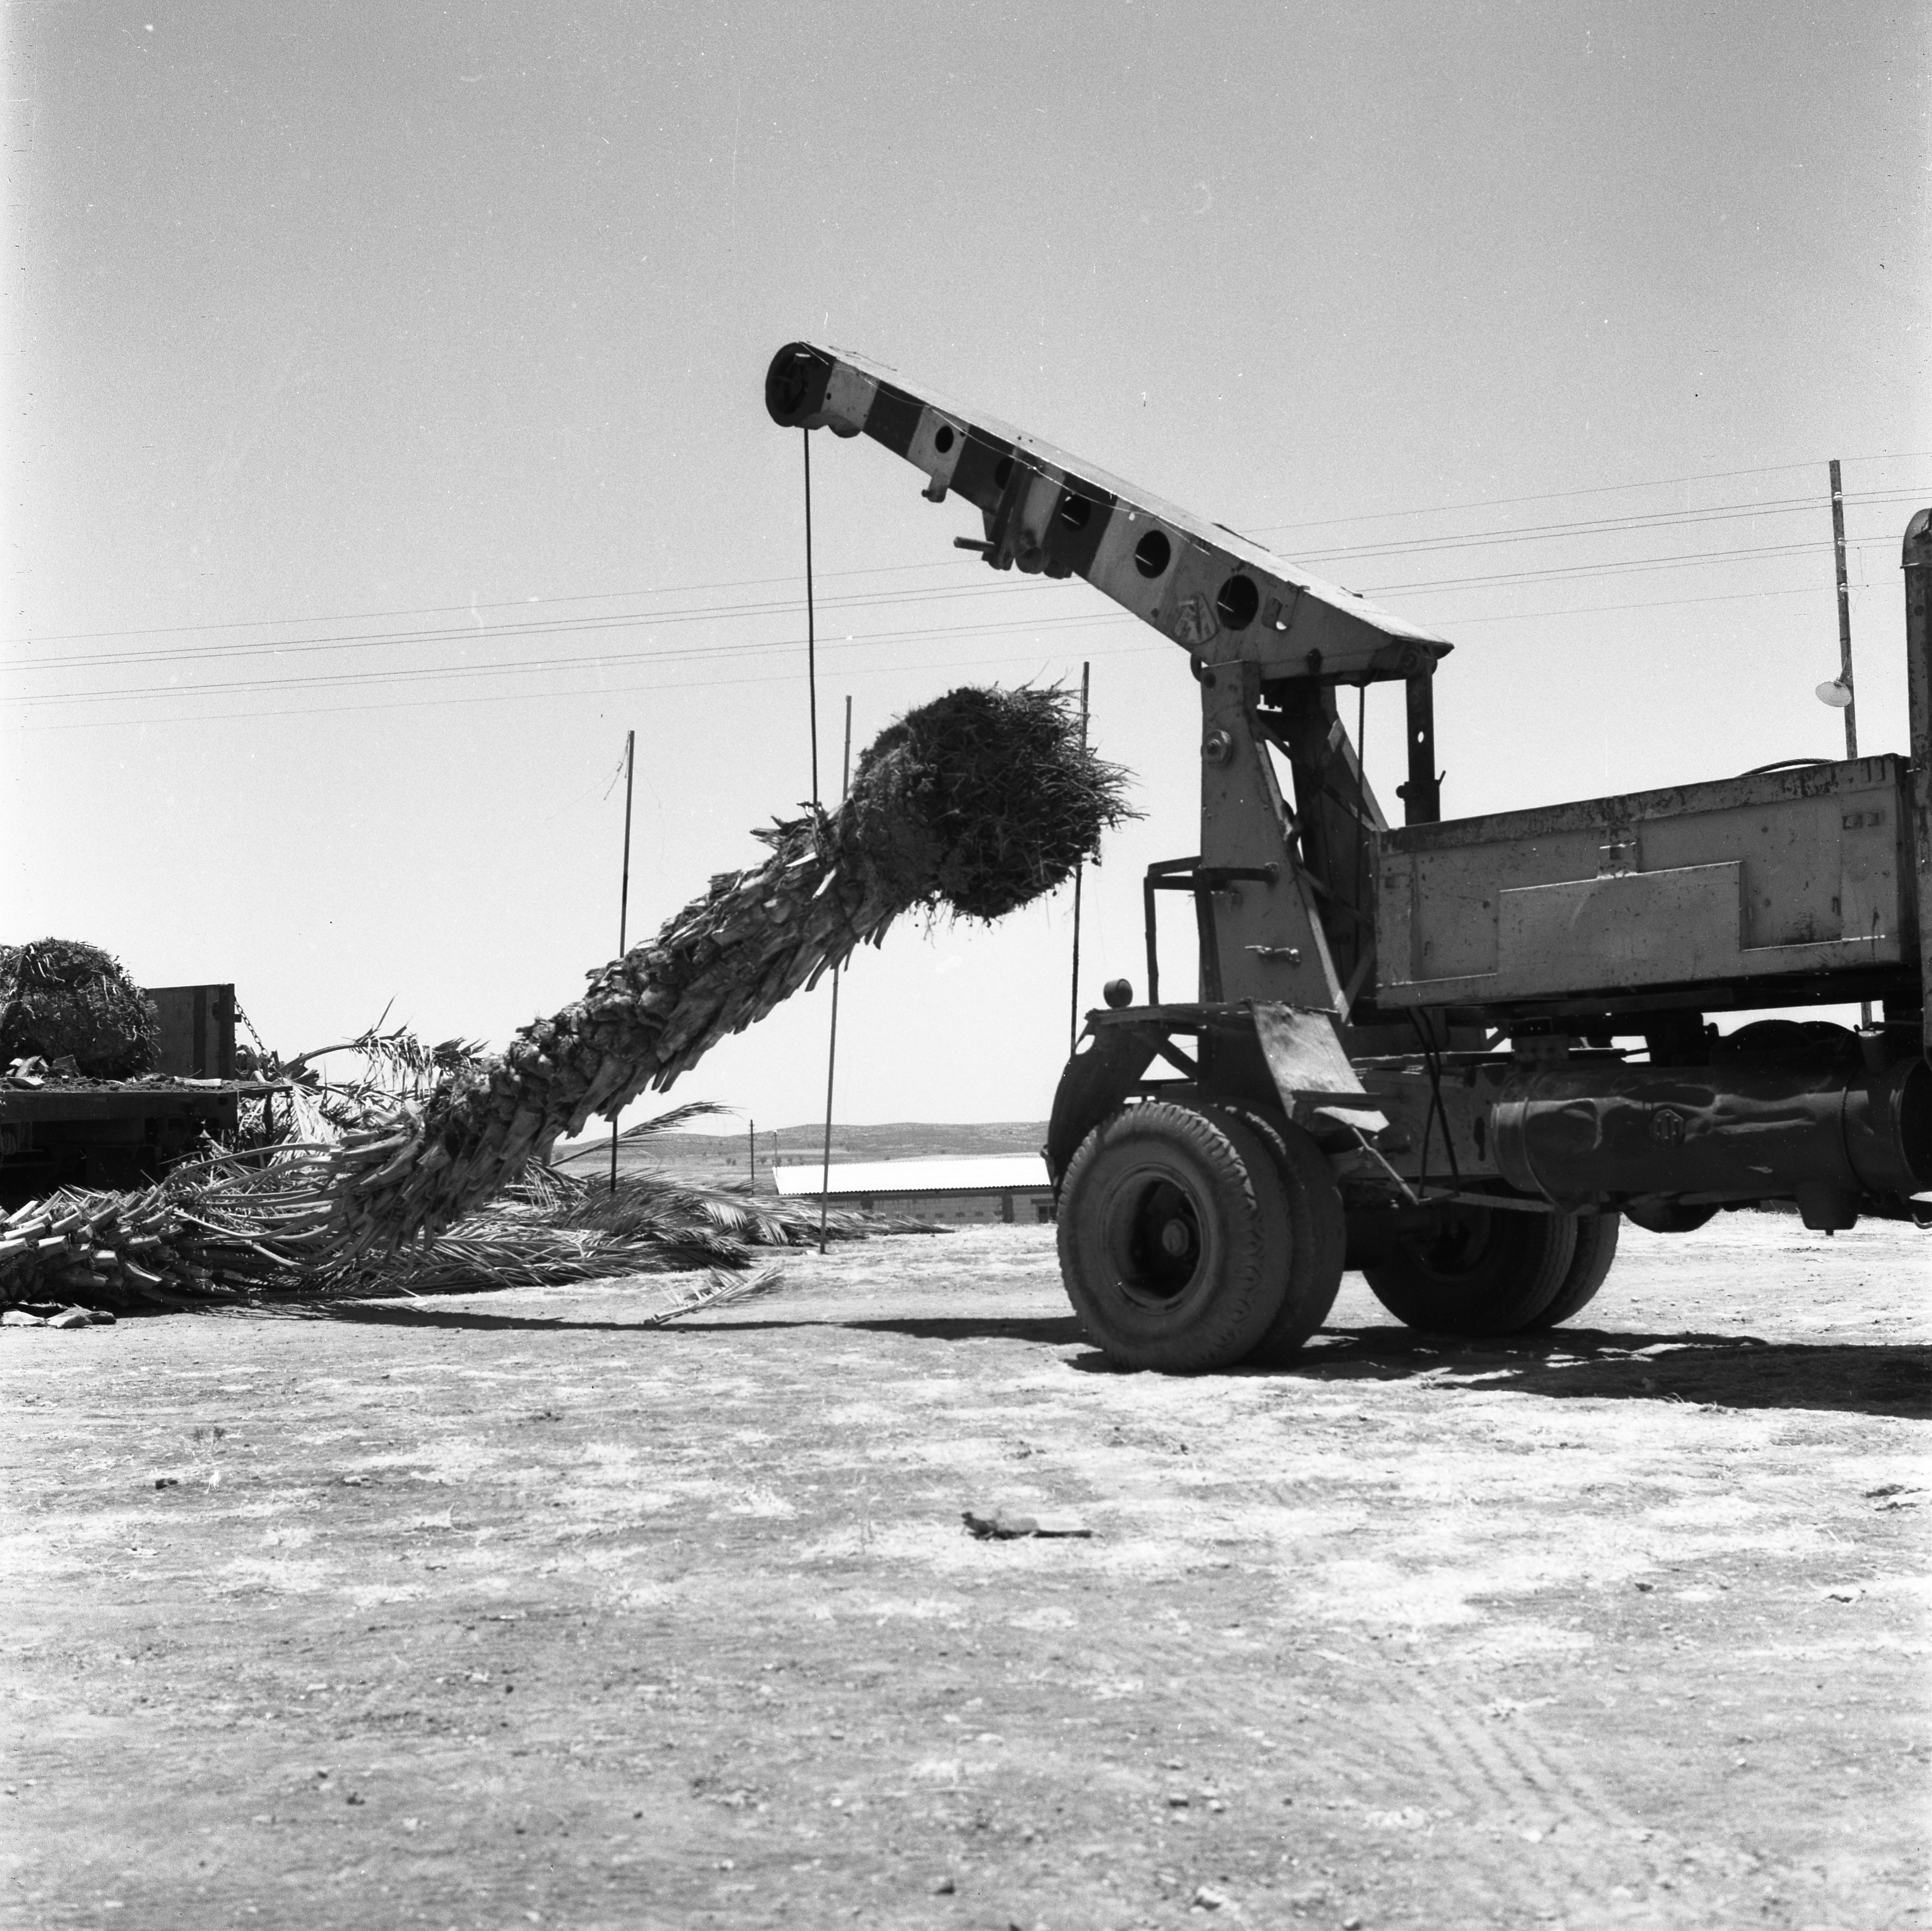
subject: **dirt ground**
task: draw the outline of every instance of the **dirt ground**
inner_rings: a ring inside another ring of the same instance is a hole
[[[26,1926],[925,1927],[1739,1926],[1870,1927],[1927,1922],[1927,1428],[1932,1359],[1926,1238],[1871,1224],[1832,1240],[1774,1217],[1736,1216],[1673,1242],[1629,1231],[1616,1273],[1579,1326],[1523,1344],[1444,1345],[1394,1326],[1352,1276],[1330,1329],[1296,1369],[1186,1381],[1108,1372],[1066,1311],[1047,1229],[994,1228],[794,1257],[772,1296],[650,1332],[624,1284],[360,1308],[336,1317],[171,1317],[82,1332],[0,1331],[5,1440],[0,1923]],[[976,1541],[961,1515],[1000,1505],[1072,1515],[1090,1539]]]

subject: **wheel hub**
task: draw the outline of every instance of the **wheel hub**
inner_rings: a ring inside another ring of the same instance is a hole
[[[1202,1260],[1203,1245],[1201,1210],[1189,1191],[1171,1176],[1142,1174],[1115,1195],[1112,1212],[1114,1248],[1121,1285],[1129,1296],[1147,1305],[1166,1306],[1178,1300],[1192,1284]]]

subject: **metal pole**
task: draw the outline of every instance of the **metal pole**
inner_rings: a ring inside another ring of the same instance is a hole
[[[812,798],[815,813],[820,802],[816,695],[815,620],[810,456],[810,431],[802,430],[804,456],[804,497],[808,633],[808,671]]]
[[[819,1249],[822,1255],[828,1250],[829,1188],[830,1153],[832,1127],[833,1097],[841,969],[836,964],[832,969],[826,1093],[821,1165],[821,1207]],[[842,782],[842,803],[849,792],[852,713],[852,698],[848,694],[844,701],[844,759]]]
[[[1905,589],[1905,636],[1907,680],[1910,790],[1916,809],[1916,860],[1921,887],[1917,894],[1917,919],[1921,959],[1932,957],[1932,893],[1923,889],[1928,829],[1932,827],[1932,620],[1928,620],[1928,605],[1932,603],[1932,512],[1922,508],[1911,518],[1904,536],[1902,555]],[[1932,1060],[1932,999],[1924,1001],[1920,1022],[1922,1050]]]
[[[1853,679],[1848,584],[1840,467],[1839,458],[1830,460],[1829,469],[1840,662],[1839,681],[1848,695],[1844,713],[1846,756],[1850,760],[1858,756],[1856,713],[1856,688]],[[1874,1015],[1871,1001],[1861,1001],[1862,1026],[1870,1029]]]
[[[1850,609],[1840,466],[1839,459],[1831,459],[1829,468],[1840,660],[1840,681],[1850,698],[1844,710],[1846,755],[1848,760],[1858,756],[1856,717],[1856,688],[1853,680]]]
[[[1069,1055],[1070,1059],[1077,1044],[1079,1020],[1080,945],[1084,875],[1084,866],[1077,863],[1074,875],[1074,888]],[[1090,662],[1083,662],[1081,693],[1081,746],[1083,753],[1087,747],[1090,696]]]
[[[626,805],[621,886],[619,955],[621,959],[627,947],[628,892],[631,845],[634,750],[634,728],[627,731],[626,761]],[[614,1195],[617,1188],[619,1152],[620,1124],[619,1113],[613,1113],[611,1124],[610,1190]]]
[[[1358,773],[1354,801],[1356,854],[1352,905],[1358,917],[1354,932],[1354,962],[1351,969],[1351,983],[1359,981],[1364,976],[1366,956],[1372,943],[1372,925],[1365,932],[1360,919],[1366,911],[1366,877],[1372,836],[1366,808],[1370,791],[1366,768],[1366,680],[1358,686],[1358,722],[1354,752]],[[1354,1004],[1352,999],[1342,1015],[1345,1023]]]
[[[1404,800],[1406,824],[1436,824],[1441,819],[1440,778],[1436,769],[1433,731],[1432,673],[1426,671],[1406,680],[1408,773],[1406,782],[1396,787],[1397,795]]]

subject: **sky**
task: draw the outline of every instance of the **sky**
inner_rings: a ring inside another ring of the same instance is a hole
[[[616,948],[626,731],[638,733],[629,938],[761,853],[750,831],[809,796],[800,439],[764,413],[765,366],[796,337],[853,347],[1440,629],[1457,644],[1436,680],[1448,816],[1708,778],[1842,747],[1840,719],[1813,694],[1838,666],[1826,461],[1844,458],[1862,749],[1905,748],[1899,536],[1932,487],[1926,320],[1925,14],[1893,4],[1414,4],[707,5],[89,4],[9,7],[4,370],[6,435],[0,938],[75,936],[107,947],[143,984],[231,979],[260,1036],[285,1055],[388,1022],[492,1042],[567,1002]],[[1094,743],[1133,773],[1140,821],[1114,836],[1084,890],[1081,1005],[1116,974],[1144,979],[1138,877],[1148,863],[1197,849],[1197,695],[1180,652],[1082,584],[994,575],[951,547],[977,520],[876,445],[817,436],[812,445],[821,757],[833,782],[846,697],[860,747],[901,712],[962,682],[1092,680]],[[989,929],[907,923],[845,976],[835,1110],[854,1122],[1042,1118],[1068,1044],[1071,908],[1066,892]],[[824,985],[715,1051],[672,1092],[788,1125],[824,1109],[829,993]],[[1386,806],[1402,774],[1399,686],[1370,694],[1366,764]]]

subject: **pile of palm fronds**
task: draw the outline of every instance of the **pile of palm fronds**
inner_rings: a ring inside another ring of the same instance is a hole
[[[476,1062],[457,1053],[424,1098],[364,1109],[360,1123],[333,1143],[281,1149],[266,1167],[233,1173],[218,1167],[98,1206],[67,1196],[25,1210],[0,1230],[0,1300],[28,1301],[40,1286],[104,1292],[122,1274],[146,1292],[205,1283],[331,1282],[422,1260],[399,1251],[452,1231],[596,1113],[610,1116],[646,1087],[666,1088],[720,1038],[746,1027],[921,905],[991,920],[1054,887],[1097,851],[1102,831],[1124,819],[1124,774],[1088,750],[1074,704],[1060,690],[963,689],[908,715],[869,747],[839,811],[782,821],[760,834],[772,854],[758,867],[721,876],[652,938],[596,973],[584,998],[523,1029],[501,1059]]]
[[[92,1078],[122,1079],[143,1074],[155,1065],[159,1033],[154,1007],[111,953],[82,941],[49,938],[16,946],[0,944],[0,1068],[17,1059],[38,1058],[53,1065],[70,1059],[73,1071]]]
[[[425,1247],[361,1257],[332,1269],[316,1282],[330,1296],[475,1292],[484,1287],[556,1284],[620,1275],[705,1270],[713,1279],[706,1302],[761,1287],[776,1278],[773,1270],[761,1269],[754,1286],[730,1292],[730,1276],[754,1265],[759,1250],[804,1248],[818,1241],[820,1217],[815,1206],[754,1196],[748,1182],[722,1187],[672,1174],[644,1173],[621,1178],[616,1189],[535,1167],[503,1194]],[[834,1210],[824,1217],[826,1236],[842,1241],[916,1225]]]
[[[404,1025],[382,1029],[389,1014],[387,1009],[374,1025],[352,1038],[304,1051],[285,1061],[271,1055],[262,1070],[274,1077],[311,1083],[314,1062],[344,1053],[356,1056],[350,1071],[319,1083],[326,1116],[355,1124],[370,1105],[388,1105],[399,1101],[420,1101],[454,1074],[480,1066],[488,1057],[482,1043],[454,1038],[430,1045]]]
[[[118,1310],[227,1302],[261,1305],[555,1285],[622,1275],[698,1272],[704,1278],[660,1296],[670,1314],[763,1290],[777,1278],[770,1267],[751,1272],[760,1251],[804,1247],[819,1239],[821,1215],[814,1205],[754,1195],[748,1180],[721,1185],[661,1171],[627,1175],[616,1186],[537,1165],[482,1209],[456,1224],[433,1244],[345,1257],[332,1247],[309,1181],[327,1165],[328,1145],[292,1143],[279,1148],[273,1163],[220,1152],[178,1168],[160,1185],[134,1195],[69,1190],[22,1211],[0,1229],[0,1254],[22,1242],[35,1243],[50,1262],[35,1284],[63,1303]],[[879,1232],[928,1230],[922,1223],[832,1210],[824,1217],[826,1236],[844,1241]],[[644,1126],[663,1131],[707,1108],[678,1109]]]
[[[267,1147],[293,1141],[337,1142],[347,1134],[392,1119],[403,1108],[421,1106],[436,1087],[460,1072],[486,1064],[487,1056],[481,1044],[454,1038],[430,1045],[405,1026],[386,1026],[387,1010],[375,1024],[356,1036],[286,1058],[265,1050],[255,1056],[258,1077],[287,1085],[272,1102],[244,1102],[233,1145],[240,1149]],[[650,1122],[641,1131],[662,1130],[659,1122]],[[316,1063],[332,1062],[326,1072]]]

